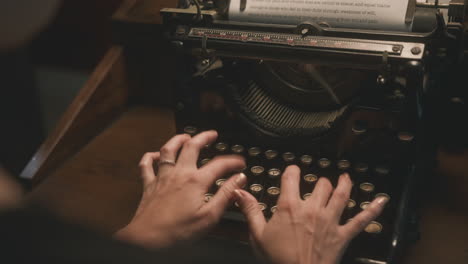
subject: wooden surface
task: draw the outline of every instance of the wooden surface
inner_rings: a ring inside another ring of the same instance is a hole
[[[113,46],[108,52],[84,86],[63,115],[54,129],[34,155],[21,174],[22,178],[33,179],[37,183],[47,174],[51,172],[56,166],[72,155],[85,144],[112,120],[112,118],[122,111],[126,104],[128,96],[128,90],[127,73],[121,47]]]
[[[141,107],[136,107],[122,114],[115,122],[72,157],[63,163],[55,172],[50,175],[29,194],[29,200],[40,202],[67,220],[88,226],[96,230],[106,233],[111,233],[128,223],[135,210],[141,194],[141,184],[139,176],[138,164],[141,157],[145,152],[158,150],[160,146],[175,133],[172,111]]]
[[[407,255],[404,259],[403,264],[455,264],[468,263],[468,214],[450,208],[445,203],[434,203],[421,208],[421,238],[419,242],[408,249]]]
[[[114,13],[113,19],[125,21],[130,21],[135,23],[150,24],[161,24],[160,10],[165,7],[176,7],[177,0],[125,0],[115,14]]]

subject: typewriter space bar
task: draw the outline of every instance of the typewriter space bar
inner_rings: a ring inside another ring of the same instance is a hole
[[[398,42],[373,40],[355,39],[339,38],[319,36],[303,36],[295,34],[276,33],[268,32],[244,31],[224,29],[202,28],[191,28],[188,34],[188,38],[205,38],[209,40],[257,44],[262,44],[274,46],[284,46],[315,49],[326,50],[331,50],[339,52],[362,52],[374,54],[381,54],[386,52],[389,56],[411,59],[422,59],[424,48],[424,44],[420,43]]]

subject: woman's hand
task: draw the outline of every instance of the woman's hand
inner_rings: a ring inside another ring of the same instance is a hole
[[[372,220],[380,214],[387,201],[385,197],[378,198],[371,203],[369,207],[356,216],[344,226],[339,224],[341,215],[348,201],[352,185],[349,175],[345,174],[341,175],[337,187],[334,191],[330,182],[325,177],[319,180],[311,196],[306,201],[300,200],[299,187],[300,169],[296,166],[289,166],[284,173],[281,180],[281,192],[277,206],[277,210],[269,222],[266,222],[255,198],[247,192],[240,190],[235,191],[239,204],[248,221],[251,233],[251,239],[259,253],[273,263],[283,264],[292,263],[334,264],[339,262],[350,240],[363,230]]]
[[[238,173],[225,182],[208,203],[204,201],[205,195],[216,179],[239,172],[245,167],[245,162],[241,156],[228,155],[216,157],[201,168],[197,168],[197,161],[200,151],[205,145],[213,143],[217,137],[217,133],[213,131],[208,131],[199,134],[192,138],[188,135],[177,135],[170,140],[161,148],[160,152],[146,153],[141,160],[140,165],[144,189],[141,201],[134,217],[129,225],[116,233],[116,237],[151,248],[167,247],[180,240],[186,240],[194,238],[203,233],[218,222],[227,206],[234,201],[234,190],[241,188],[246,184],[246,175]],[[159,164],[156,175],[153,168],[154,161]]]

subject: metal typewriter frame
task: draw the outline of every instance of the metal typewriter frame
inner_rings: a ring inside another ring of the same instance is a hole
[[[463,53],[463,20],[465,8],[465,0],[455,0],[446,6],[435,3],[416,4],[418,7],[449,8],[449,23],[445,23],[441,13],[437,13],[437,26],[433,31],[425,33],[392,32],[384,31],[326,28],[313,23],[305,22],[297,26],[234,22],[226,20],[217,10],[198,10],[194,8],[165,8],[161,10],[163,18],[166,35],[176,49],[205,60],[208,67],[212,58],[216,56],[260,60],[267,60],[316,63],[331,65],[348,66],[365,69],[377,69],[380,73],[383,81],[397,71],[406,77],[407,85],[415,89],[420,105],[424,99],[430,72],[437,72],[446,65],[459,61]],[[399,255],[399,244],[403,242],[407,224],[400,220],[408,218],[412,190],[420,173],[413,168],[402,193],[402,201],[398,209],[397,224],[394,229],[390,252],[391,256]],[[364,259],[361,263],[391,263]],[[448,51],[443,58],[437,55],[440,49]],[[422,115],[420,106],[415,106],[420,115]],[[277,43],[270,40],[276,37]],[[418,166],[424,161],[417,161]],[[423,144],[424,138],[418,144]]]

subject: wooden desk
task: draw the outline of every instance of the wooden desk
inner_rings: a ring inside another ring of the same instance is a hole
[[[66,112],[54,131],[48,138],[25,169],[22,176],[33,178],[36,184],[35,188],[29,195],[30,200],[39,201],[69,221],[86,225],[106,234],[110,234],[127,223],[134,211],[141,194],[141,184],[138,177],[138,161],[145,152],[157,150],[170,137],[175,133],[173,114],[170,110],[152,105],[144,105],[145,89],[141,89],[141,80],[131,73],[145,70],[138,67],[139,62],[124,55],[132,52],[117,46],[110,50],[86,85]],[[466,205],[466,195],[468,187],[466,183],[468,167],[466,167],[468,155],[455,157],[442,153],[439,159],[443,161],[439,167],[447,172],[449,179],[459,179],[451,183],[455,193],[461,193],[457,210],[451,210],[446,204],[454,204],[453,200],[429,205],[422,209],[422,240],[412,247],[403,263],[439,264],[440,263],[455,264],[468,262],[468,218],[461,206]],[[142,5],[159,1],[126,1],[116,16],[125,16],[125,11],[131,10],[132,14],[149,10]],[[148,13],[138,18],[140,23],[150,22],[158,5]],[[151,86],[155,89],[169,82],[162,79]],[[233,235],[239,227],[229,227],[224,230]],[[451,161],[466,166],[450,165]],[[456,171],[449,171],[454,167],[460,168]],[[159,77],[167,77],[163,72]]]
[[[39,200],[68,220],[87,225],[97,230],[107,233],[111,233],[127,224],[134,212],[141,195],[141,183],[139,177],[138,163],[143,153],[158,150],[161,145],[175,133],[175,129],[172,114],[169,110],[146,107],[135,107],[127,110],[102,132],[79,151],[62,164],[33,190],[29,198],[35,200]]]

